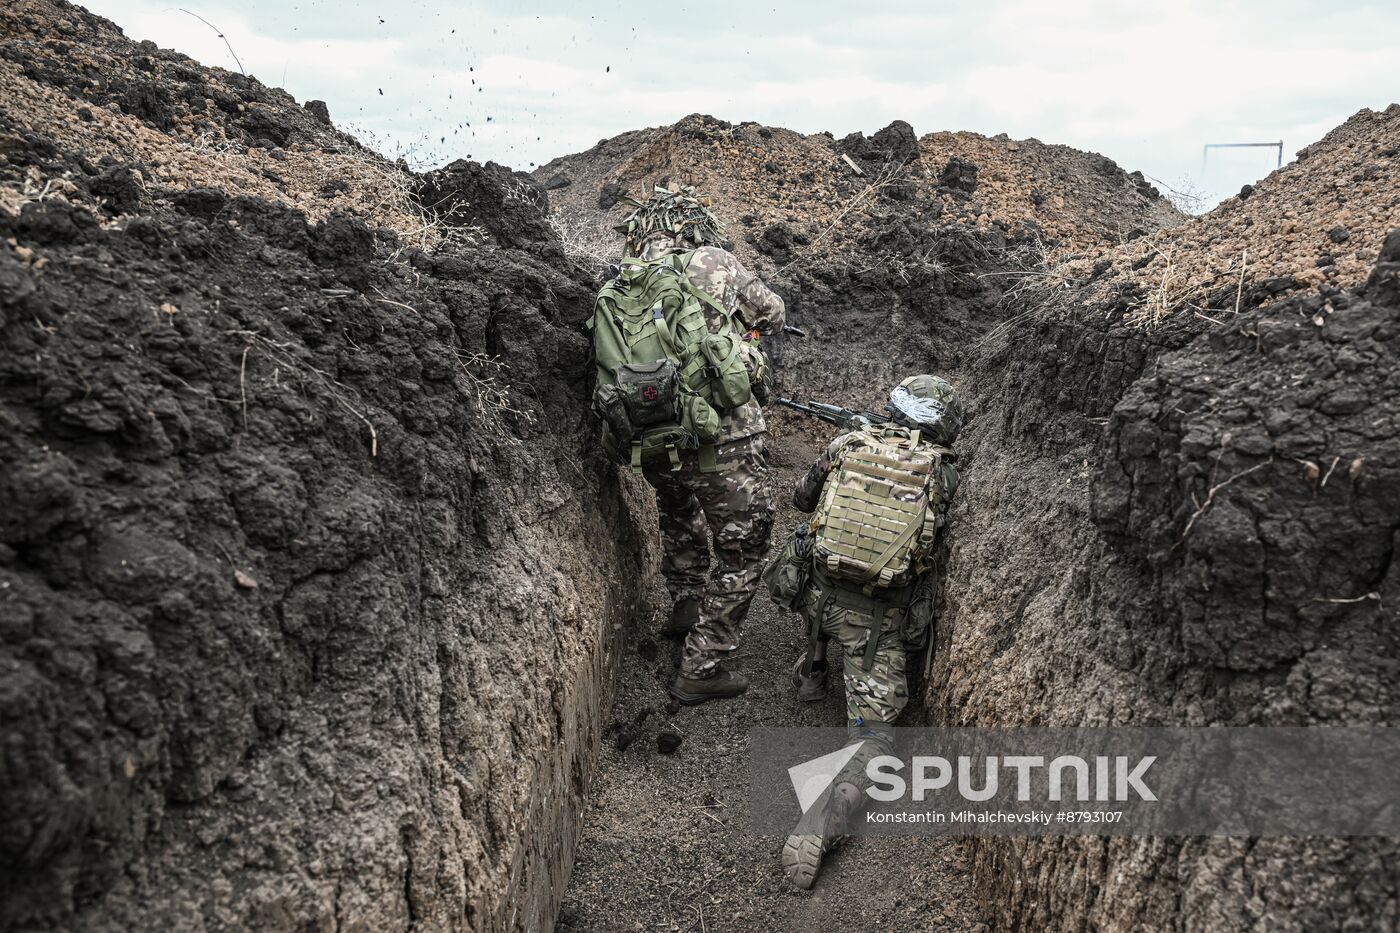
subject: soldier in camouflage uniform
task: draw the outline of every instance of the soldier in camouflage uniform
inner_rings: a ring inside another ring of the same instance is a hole
[[[643,474],[657,492],[664,555],[661,569],[674,604],[666,634],[685,637],[680,670],[669,691],[677,701],[686,705],[738,696],[748,688],[743,674],[720,664],[739,647],[741,627],[759,582],[769,542],[773,511],[766,425],[759,403],[752,399],[740,407],[721,412],[721,436],[716,446],[717,472],[703,472],[694,453],[683,459],[682,469],[672,472],[665,463],[649,464]],[[785,303],[719,244],[723,226],[687,188],[679,191],[658,188],[646,202],[631,202],[638,208],[619,229],[627,235],[627,254],[649,261],[677,253],[690,255],[684,271],[691,284],[708,294],[740,321],[743,329],[769,335],[782,332]],[[718,311],[706,305],[712,331],[718,332],[723,324]],[[716,570],[710,572],[712,540]]]
[[[911,652],[917,656],[930,639],[934,605],[934,574],[925,571],[899,591],[882,591],[877,587],[858,591],[854,585],[831,577],[814,563],[798,608],[809,630],[810,666],[805,652],[794,669],[793,680],[800,700],[811,702],[824,698],[827,673],[826,646],[833,638],[842,645],[848,729],[852,740],[863,744],[834,782],[827,802],[804,815],[803,822],[787,840],[782,853],[785,872],[794,883],[806,889],[814,883],[824,854],[840,840],[845,824],[863,807],[866,765],[872,758],[893,752],[893,724],[909,700],[907,672]],[[920,375],[907,378],[890,394],[895,421],[921,431],[921,445],[950,447],[962,426],[963,409],[952,385],[937,376]],[[843,450],[861,441],[861,430],[853,430],[834,439],[795,488],[794,507],[804,512],[814,512],[821,501],[831,472]],[[960,480],[949,456],[942,460],[937,526],[941,529]],[[901,411],[895,400],[902,397],[931,401],[930,407]],[[872,629],[878,629],[874,646],[870,644]]]

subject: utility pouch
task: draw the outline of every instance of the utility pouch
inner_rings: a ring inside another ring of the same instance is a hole
[[[631,466],[638,471],[642,470],[644,463],[656,459],[664,458],[668,460],[672,471],[678,471],[683,467],[679,452],[697,447],[694,436],[675,424],[668,424],[642,430],[635,438],[631,450]]]
[[[742,347],[742,353],[748,374],[752,397],[761,405],[767,405],[774,392],[775,375],[767,358],[756,342],[745,341]]]
[[[798,526],[780,553],[764,570],[764,581],[773,602],[784,609],[799,609],[807,588],[811,567],[811,549],[807,526],[805,522]]]
[[[752,396],[749,372],[744,359],[742,339],[737,333],[709,334],[699,342],[699,349],[704,361],[703,371],[710,390],[710,400],[714,408],[724,410],[735,408],[746,404]]]
[[[721,433],[720,417],[714,408],[698,394],[689,393],[682,399],[682,423],[691,430],[700,444],[714,444],[720,439]]]
[[[931,574],[926,574],[915,583],[903,621],[902,639],[909,648],[916,650],[923,647],[931,634],[931,628],[936,614],[935,593]]]
[[[602,384],[595,389],[592,409],[605,426],[604,441],[608,441],[608,434],[612,434],[613,446],[620,446],[617,442],[626,443],[632,436],[634,431],[625,400],[616,384]]]
[[[634,362],[621,364],[616,371],[616,389],[622,400],[633,431],[638,431],[656,425],[681,423],[682,394],[678,369],[668,358],[650,362]]]

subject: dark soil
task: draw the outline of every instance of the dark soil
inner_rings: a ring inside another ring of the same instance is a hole
[[[90,191],[120,197],[121,177],[34,137],[0,164],[0,178],[16,189],[28,164],[84,181],[65,197],[30,200],[16,217],[0,215],[0,376],[0,787],[0,929],[539,929],[553,919],[588,764],[607,702],[615,636],[639,604],[635,582],[651,573],[625,484],[593,451],[583,323],[592,291],[542,236],[511,248],[445,245],[428,255],[344,213],[317,223],[282,205],[211,188],[160,191],[150,180],[113,223]],[[423,181],[442,202],[481,192],[499,172],[457,169]]]
[[[279,90],[126,39],[110,24],[58,0],[16,0],[0,11],[0,930],[396,929],[543,930],[579,930],[856,929],[1264,930],[1391,929],[1400,924],[1394,840],[856,840],[807,894],[782,879],[777,840],[751,836],[741,815],[751,727],[842,723],[839,690],[812,708],[795,703],[787,675],[803,639],[797,619],[756,602],[742,663],[755,686],[744,700],[668,713],[663,691],[677,648],[653,635],[667,607],[655,589],[655,517],[647,490],[595,452],[585,332],[593,285],[548,228],[544,193],[518,172],[463,162],[418,179],[359,147]],[[934,674],[909,722],[976,725],[1393,724],[1400,718],[1400,471],[1400,240],[1392,141],[1400,108],[1358,114],[1248,196],[1171,233],[1177,262],[1215,281],[1244,248],[1257,266],[1231,299],[1220,284],[1174,295],[1145,287],[1167,260],[1152,244],[1180,217],[1148,184],[1099,156],[1028,140],[935,133],[916,140],[906,123],[844,141],[694,115],[671,127],[630,133],[540,169],[571,217],[591,222],[646,183],[672,177],[712,187],[737,252],[780,291],[808,337],[771,344],[792,395],[869,407],[907,373],[936,370],[957,382],[972,412],[959,447],[964,479],[949,531]],[[825,437],[781,417],[773,430],[778,483],[787,489]]]

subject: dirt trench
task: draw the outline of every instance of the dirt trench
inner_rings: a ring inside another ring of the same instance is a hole
[[[786,683],[800,628],[759,598],[743,660],[756,687],[744,702],[665,714],[674,647],[644,634],[657,624],[655,521],[646,490],[597,456],[588,409],[586,318],[593,284],[548,225],[528,177],[462,162],[420,179],[378,158],[283,92],[156,48],[61,0],[17,0],[0,11],[0,786],[0,929],[545,929],[557,912],[564,929],[1000,928],[1235,930],[1389,929],[1400,925],[1396,844],[1382,840],[856,840],[812,894],[791,891],[777,868],[777,840],[753,839],[735,817],[750,726],[841,722],[840,702],[798,707]],[[1359,114],[1249,195],[1181,228],[1182,248],[1227,271],[1236,247],[1273,264],[1225,295],[1188,295],[1229,315],[1203,317],[1145,284],[1165,262],[1154,233],[1181,220],[1149,185],[1100,156],[1028,141],[890,129],[842,140],[702,117],[626,136],[561,162],[574,180],[553,193],[585,208],[673,174],[714,187],[743,257],[776,285],[810,338],[777,347],[795,395],[865,405],[910,371],[952,375],[973,411],[960,446],[966,480],[953,516],[927,719],[963,725],[1388,724],[1400,719],[1399,602],[1400,234],[1394,184],[1397,109]],[[810,460],[821,433],[778,418],[773,453],[781,488]],[[665,724],[685,737],[674,756],[657,755],[651,731]],[[1057,299],[1012,286],[1002,271],[1052,281]],[[620,749],[618,729],[649,707],[640,738]],[[838,153],[884,179],[877,192]],[[1062,266],[1045,244],[1078,252]]]
[[[829,192],[763,192],[771,160],[785,159],[839,190],[850,181],[819,168],[847,144],[746,125],[723,127],[692,118],[636,141],[626,136],[556,164],[587,184],[644,184],[667,176],[691,179],[746,209],[735,237],[746,258],[774,277],[811,340],[785,341],[785,371],[800,396],[868,404],[870,388],[919,368],[949,373],[966,394],[972,414],[958,446],[966,479],[951,521],[928,720],[970,726],[1391,724],[1400,716],[1396,671],[1397,504],[1394,280],[1400,209],[1394,186],[1400,105],[1380,111],[1363,110],[1299,154],[1298,160],[1195,222],[1164,217],[1155,191],[1097,156],[1007,139],[924,136],[911,192],[891,186],[823,240]],[[984,839],[968,843],[975,900],[992,928],[1233,930],[1392,928],[1400,921],[1395,846],[1388,840]],[[1180,294],[1163,288],[1160,266],[1173,258],[1216,271]],[[1049,232],[1074,259],[1017,261]],[[953,168],[976,183],[948,192]],[[565,191],[577,211],[588,188]]]
[[[749,827],[746,807],[751,728],[765,726],[843,726],[846,710],[839,678],[833,680],[825,703],[798,703],[790,681],[791,668],[806,642],[799,617],[771,604],[762,588],[751,607],[739,663],[753,685],[742,700],[667,712],[665,685],[674,675],[679,648],[655,634],[670,606],[660,585],[652,594],[651,622],[631,635],[618,672],[617,697],[599,760],[558,930],[985,930],[971,870],[972,849],[960,840],[937,837],[856,837],[831,856],[813,891],[799,891],[783,876],[778,856],[783,838],[756,836]],[[876,410],[889,387],[913,372],[939,372],[952,378],[973,399],[981,389],[975,366],[980,338],[1003,318],[999,289],[985,286],[976,274],[993,266],[997,240],[950,228],[940,236],[896,224],[882,230],[878,248],[929,246],[958,273],[920,278],[900,289],[843,267],[826,270],[815,264],[779,281],[792,322],[806,329],[806,337],[781,337],[770,345],[788,394]],[[779,546],[801,515],[791,505],[792,488],[833,435],[833,427],[775,408],[769,408],[775,496],[774,548]],[[915,725],[928,721],[924,683],[915,683],[901,724]],[[685,741],[673,755],[657,754],[656,734],[675,730]]]
[[[798,891],[783,876],[778,856],[783,838],[755,835],[748,818],[750,731],[756,727],[844,726],[845,706],[838,675],[822,704],[798,703],[789,678],[793,662],[805,644],[805,632],[797,615],[777,607],[760,591],[749,614],[737,665],[751,681],[750,691],[738,701],[670,709],[664,687],[673,678],[679,645],[656,634],[670,611],[663,587],[653,590],[651,615],[629,638],[618,669],[619,685],[580,826],[580,840],[556,932],[630,933],[634,931],[899,930],[979,930],[966,851],[954,839],[926,837],[854,837],[830,857],[815,889]],[[775,522],[775,543],[791,530],[800,515],[791,506],[791,489],[827,439],[811,426],[779,414],[772,430],[771,458],[779,508]],[[678,733],[684,741],[671,755],[658,752],[658,734]],[[922,711],[915,702],[906,715],[918,722]],[[832,658],[839,670],[839,648]]]
[[[1386,724],[1396,717],[1397,508],[1395,341],[1400,338],[1400,233],[1389,235],[1366,282],[1280,298],[1258,288],[1224,324],[1184,314],[1149,329],[1125,319],[1130,290],[1116,304],[1060,302],[1028,310],[969,275],[935,277],[896,291],[830,273],[785,284],[809,339],[785,341],[784,372],[795,395],[865,405],[878,401],[878,388],[916,370],[947,372],[966,394],[972,414],[958,446],[965,481],[949,529],[935,665],[924,711],[910,710],[908,722],[974,726]],[[809,895],[786,889],[776,859],[778,840],[757,840],[705,816],[725,803],[746,730],[754,722],[839,724],[839,707],[804,710],[790,698],[786,666],[801,648],[801,631],[758,601],[744,664],[758,686],[746,704],[700,712],[701,736],[717,765],[685,744],[672,760],[647,747],[604,751],[597,790],[562,920],[581,929],[698,928],[702,906],[736,929],[933,929],[985,922],[990,928],[1236,930],[1391,929],[1399,917],[1393,841],[1374,839],[973,839],[964,843],[860,840]],[[656,704],[672,664],[661,655],[626,660],[616,722]],[[815,450],[782,420],[775,444],[780,489],[789,485]],[[955,255],[996,256],[953,232],[943,242]],[[1228,492],[1205,504],[1213,488],[1232,477]],[[718,884],[734,867],[736,894]]]
[[[960,449],[965,483],[953,516],[929,702],[906,711],[907,724],[1384,723],[1395,707],[1393,611],[1384,608],[1396,585],[1395,387],[1388,380],[1400,323],[1400,239],[1391,235],[1365,288],[1321,299],[1304,297],[1258,306],[1220,330],[1182,319],[1151,333],[1091,315],[1040,320],[1013,334],[966,341],[974,353],[942,357],[968,392],[974,413]],[[1394,843],[1388,840],[1180,839],[860,839],[837,854],[811,893],[790,888],[777,862],[779,839],[753,836],[743,822],[748,730],[757,725],[835,725],[843,720],[838,690],[814,708],[796,702],[787,676],[804,640],[801,625],[759,596],[750,615],[741,663],[754,685],[744,700],[667,714],[662,691],[674,668],[674,647],[642,629],[623,658],[611,735],[601,753],[559,930],[978,929],[1182,929],[1191,930],[1388,928],[1396,918]],[[785,494],[814,456],[823,435],[780,415],[773,438],[779,537],[796,519]],[[819,337],[789,351],[789,372],[848,393],[858,369],[820,364]],[[876,383],[918,362],[885,337],[864,340],[861,376]],[[1206,487],[1250,469],[1266,476],[1212,511],[1199,507]],[[685,736],[677,753],[659,756],[655,742],[661,729]],[[665,594],[653,594],[652,631],[664,618]],[[1306,365],[1312,384],[1280,374]]]

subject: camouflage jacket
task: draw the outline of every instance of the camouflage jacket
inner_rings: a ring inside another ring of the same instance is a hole
[[[837,437],[829,444],[809,470],[798,482],[793,496],[794,507],[803,512],[813,513],[820,503],[824,485],[833,465],[841,451],[861,438],[860,432],[847,432]],[[953,464],[945,460],[943,464],[942,487],[939,507],[940,517],[945,516],[959,486],[959,475]]]
[[[785,303],[755,275],[749,272],[733,254],[719,247],[707,246],[694,250],[685,271],[691,284],[707,293],[738,318],[741,327],[767,335],[781,333],[785,318]],[[721,444],[749,437],[767,430],[760,405],[752,401],[721,416]],[[675,250],[670,239],[659,237],[648,241],[640,259],[653,260]],[[720,328],[719,314],[706,307],[712,331]]]

